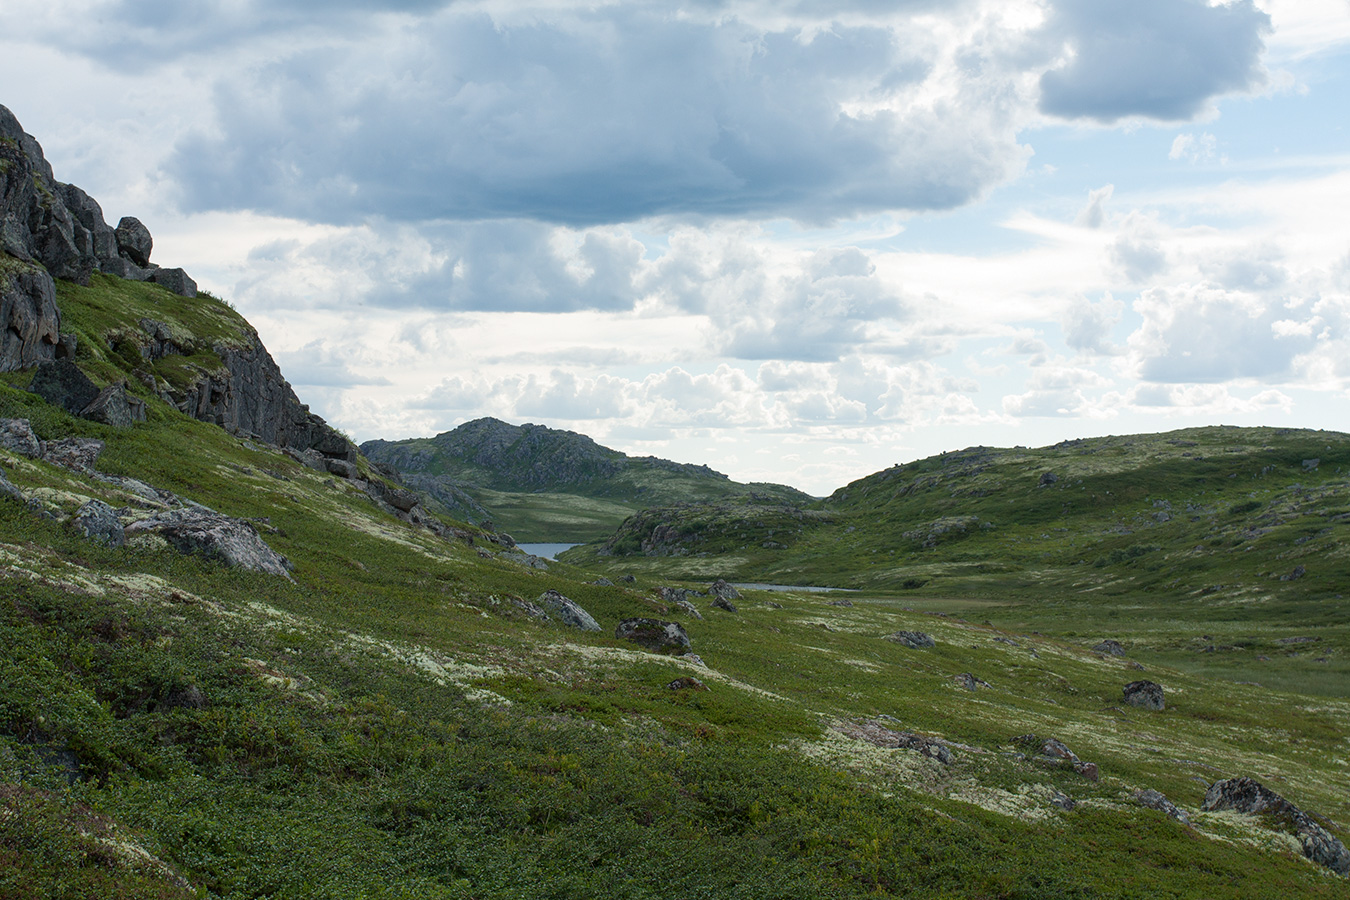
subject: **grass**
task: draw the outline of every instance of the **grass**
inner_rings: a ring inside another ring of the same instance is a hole
[[[924,587],[876,587],[849,596],[747,591],[733,614],[696,597],[702,621],[664,606],[657,591],[677,564],[729,571],[786,553],[823,581],[837,570],[800,561],[828,532],[806,528],[789,549],[705,557],[607,557],[606,564],[639,573],[635,583],[595,584],[598,569],[561,562],[539,571],[503,560],[489,542],[446,541],[386,516],[353,487],[150,400],[148,421],[122,431],[77,420],[12,386],[0,385],[0,415],[28,417],[45,440],[80,433],[106,441],[100,471],[132,476],[256,524],[267,542],[294,562],[294,581],[233,570],[147,542],[115,550],[79,538],[67,521],[83,496],[134,512],[134,499],[108,483],[0,451],[7,478],[42,503],[0,501],[0,897],[615,897],[1234,898],[1350,896],[1350,885],[1300,858],[1285,837],[1254,820],[1199,812],[1206,785],[1222,777],[1252,774],[1346,835],[1345,615],[1308,575],[1253,600],[1240,566],[1212,593],[1155,590],[1159,579],[1208,582],[1214,572],[1150,573],[1151,560],[1175,552],[1156,529],[1095,540],[1090,561],[1061,572],[1006,538],[1012,520],[863,571],[887,586],[922,576]],[[632,615],[680,619],[703,662],[655,656],[611,636]],[[551,587],[574,599],[603,625],[592,635],[533,620],[517,606]],[[851,737],[867,722],[949,741],[951,765]],[[1102,771],[1097,783],[1029,758],[1017,737],[1058,737]],[[1246,513],[1217,512],[1204,522],[1222,542],[1245,531],[1247,516],[1283,509],[1285,485]],[[1164,685],[1169,707],[1156,714],[1122,704],[1122,685],[1143,676]],[[124,327],[111,310],[77,310],[86,294],[63,287],[64,313],[89,333]],[[1190,829],[1131,801],[1138,788],[1160,789],[1195,819]],[[1293,544],[1306,529],[1285,511],[1268,535],[1336,560],[1331,536]],[[1063,544],[1044,492],[1030,494],[1020,515]],[[819,527],[861,543],[855,525],[867,513],[839,504]],[[916,652],[885,639],[898,629],[930,632],[937,646]],[[891,537],[954,512],[933,499],[931,516],[886,523]],[[1256,550],[1236,556],[1256,572],[1294,561]],[[1094,567],[1091,560],[1141,543],[1162,548]],[[1126,660],[1091,651],[1103,636],[1123,641]],[[1328,486],[1303,509],[1337,515]],[[683,675],[699,678],[707,692],[667,688]],[[968,671],[991,686],[971,693],[956,678]],[[1115,518],[1154,509],[1138,498]],[[1068,812],[1051,803],[1061,793],[1078,803]]]

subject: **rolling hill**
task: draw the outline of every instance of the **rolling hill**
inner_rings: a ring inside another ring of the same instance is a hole
[[[600,445],[583,434],[531,424],[517,426],[492,418],[480,418],[433,437],[392,442],[377,440],[362,443],[361,450],[370,460],[392,467],[404,481],[443,503],[444,510],[478,522],[489,520],[521,541],[587,541],[608,533],[636,510],[683,501],[720,501],[752,497],[779,503],[806,502],[810,496],[784,485],[735,482],[706,466],[679,463],[653,457],[633,457]],[[465,494],[478,506],[474,510],[462,499]]]

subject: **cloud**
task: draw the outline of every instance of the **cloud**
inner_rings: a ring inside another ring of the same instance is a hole
[[[1207,133],[1196,135],[1187,133],[1178,135],[1174,140],[1169,152],[1169,159],[1176,160],[1185,160],[1193,164],[1212,161],[1217,157],[1217,140],[1213,134]]]
[[[1114,185],[1108,184],[1100,188],[1089,192],[1088,203],[1078,215],[1075,224],[1092,229],[1100,228],[1104,220],[1104,205],[1112,197],[1114,190]]]
[[[1312,313],[1300,323],[1293,319],[1282,301],[1246,292],[1225,290],[1206,285],[1147,289],[1133,305],[1144,322],[1127,340],[1131,358],[1140,377],[1149,381],[1211,383],[1235,379],[1270,379],[1287,375],[1296,356],[1313,348],[1323,322]]]
[[[1289,273],[1283,264],[1284,252],[1275,244],[1261,244],[1229,250],[1211,255],[1201,261],[1201,269],[1206,276],[1223,288],[1232,290],[1263,291],[1281,288],[1289,279]]]
[[[1040,109],[1047,114],[1068,119],[1089,119],[1109,124],[1131,116],[1167,121],[1186,121],[1204,112],[1213,99],[1222,94],[1254,90],[1265,82],[1260,60],[1271,19],[1250,0],[1234,0],[1217,6],[1201,0],[1056,0],[1044,26],[1046,38],[1067,48],[1062,66],[1047,71],[1040,79]]]
[[[582,378],[556,369],[547,380],[530,377],[523,386],[522,394],[515,403],[515,411],[518,416],[540,416],[568,420],[607,419],[627,416],[633,412],[633,403],[628,391],[630,383],[624,379],[604,375],[594,378]]]
[[[1167,257],[1157,233],[1158,229],[1152,221],[1136,211],[1129,214],[1122,225],[1117,237],[1108,248],[1108,259],[1113,268],[1129,282],[1135,284],[1144,282],[1164,272],[1167,267]]]
[[[1099,301],[1095,303],[1082,296],[1075,298],[1070,304],[1061,322],[1064,334],[1065,343],[1072,349],[1089,355],[1116,355],[1121,350],[1109,341],[1110,332],[1121,320],[1124,305],[1108,293]]]

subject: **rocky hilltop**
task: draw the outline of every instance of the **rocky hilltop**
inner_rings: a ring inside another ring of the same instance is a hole
[[[449,512],[479,523],[488,517],[522,539],[571,541],[595,536],[616,526],[637,508],[682,501],[722,501],[753,496],[786,504],[810,501],[808,495],[788,486],[762,483],[741,484],[705,465],[681,463],[650,456],[635,457],[601,445],[584,434],[534,424],[514,425],[486,416],[435,436],[394,442],[372,439],[359,448],[370,459],[394,468],[403,480],[441,501]]]

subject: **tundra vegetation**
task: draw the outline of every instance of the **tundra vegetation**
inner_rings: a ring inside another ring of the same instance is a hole
[[[1350,819],[1346,602],[1346,435],[1225,429],[1108,439],[1041,450],[968,450],[878,473],[823,501],[759,499],[640,512],[613,536],[542,567],[523,563],[489,528],[420,526],[357,485],[383,479],[363,457],[343,477],[174,409],[159,383],[188,384],[221,363],[212,347],[252,331],[225,303],[94,273],[88,287],[59,283],[63,328],[77,333],[75,362],[100,385],[120,380],[145,404],[145,421],[119,428],[74,417],[25,390],[32,370],[0,374],[0,418],[27,420],[43,442],[81,436],[105,442],[93,473],[0,449],[0,472],[13,487],[0,504],[0,897],[380,897],[384,898],[655,897],[1209,898],[1350,897],[1348,879],[1307,858],[1294,820],[1344,840]],[[151,512],[167,493],[245,522],[291,566],[285,575],[231,568],[143,533],[119,547],[83,535],[76,513],[100,499],[127,525]],[[1300,817],[1202,807],[1211,784],[1250,776],[1298,807]],[[627,619],[680,623],[693,655],[650,651],[615,634]],[[151,362],[141,352],[144,316],[173,327],[184,354]],[[721,578],[856,587],[850,594],[708,588]],[[1126,703],[1125,686],[1147,680],[1166,693],[1161,710]],[[551,590],[587,612],[599,632],[561,625]]]

